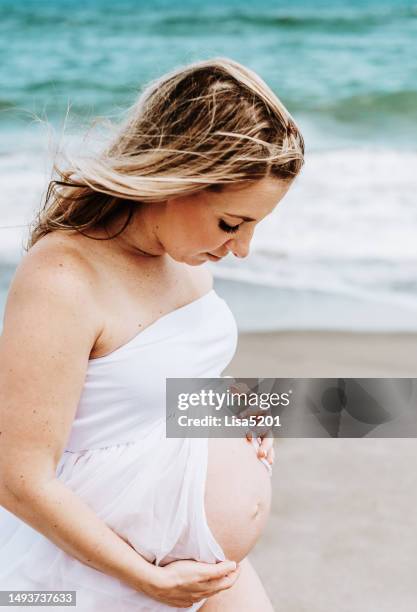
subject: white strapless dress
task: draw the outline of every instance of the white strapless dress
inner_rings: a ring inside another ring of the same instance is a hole
[[[167,377],[219,377],[235,353],[237,342],[236,322],[226,302],[212,289],[200,298],[163,316],[119,348],[104,356],[89,361],[83,390],[66,446],[57,468],[57,477],[78,495],[116,532],[149,561],[159,565],[180,559],[192,559],[213,563],[226,558],[207,523],[204,506],[208,445],[208,438],[165,438],[165,381]],[[77,612],[167,612],[177,609],[152,599],[116,579],[86,565],[66,553],[45,537],[0,506],[0,590],[77,590]],[[199,602],[187,610],[198,610],[204,602]],[[54,610],[71,608],[55,605]],[[31,610],[26,606],[13,609]]]

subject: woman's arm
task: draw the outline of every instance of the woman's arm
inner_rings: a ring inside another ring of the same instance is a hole
[[[87,262],[80,261],[78,255],[61,250],[55,255],[40,248],[27,255],[18,268],[9,291],[0,346],[0,503],[6,508],[81,562],[121,580],[130,586],[172,605],[193,601],[197,592],[212,594],[230,586],[238,576],[225,577],[233,568],[232,561],[216,565],[193,562],[192,567],[183,565],[179,562],[160,568],[150,564],[98,517],[95,512],[56,477],[56,468],[65,448],[83,386],[90,353],[96,339],[101,332],[100,310],[95,302],[94,275]]]

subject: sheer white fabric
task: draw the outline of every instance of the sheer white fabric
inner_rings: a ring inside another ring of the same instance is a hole
[[[107,355],[89,361],[84,387],[64,453],[57,468],[57,477],[76,493],[117,533],[150,562],[161,566],[178,559],[193,559],[213,563],[225,559],[222,548],[215,539],[207,523],[204,506],[208,445],[208,438],[165,438],[165,377],[219,377],[236,350],[237,332],[235,320],[225,301],[213,289],[200,298],[160,318],[125,344]],[[114,578],[85,565],[63,551],[41,534],[4,509],[0,507],[0,590],[77,590],[77,611],[88,612],[114,610],[130,612],[167,612],[175,609],[150,598]],[[187,610],[197,611],[205,602],[199,602]]]

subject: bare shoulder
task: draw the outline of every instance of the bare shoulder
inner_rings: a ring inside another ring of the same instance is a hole
[[[25,286],[30,287],[35,281],[45,287],[52,284],[58,290],[64,290],[67,294],[74,290],[82,290],[87,300],[89,294],[93,294],[94,285],[97,280],[94,266],[89,261],[87,257],[78,246],[76,242],[59,232],[55,232],[46,236],[33,246],[22,259],[16,271],[15,279],[18,283],[24,281]]]
[[[58,271],[66,276],[66,280],[70,281],[72,276],[73,282],[90,283],[94,280],[94,268],[73,237],[57,231],[45,236],[32,247],[25,255],[21,261],[17,271],[20,275],[30,272],[47,275]]]
[[[90,323],[92,338],[100,333],[101,323],[98,319],[95,298],[96,275],[94,268],[72,241],[53,233],[45,237],[37,243],[27,252],[18,265],[10,286],[4,316],[4,328],[3,333],[7,334],[11,322],[19,318],[23,313],[35,321],[37,317],[44,317],[48,310],[56,319],[68,317],[70,312],[74,315],[78,312],[81,325],[85,333],[85,325]]]

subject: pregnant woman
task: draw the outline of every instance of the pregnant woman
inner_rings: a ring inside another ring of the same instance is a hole
[[[167,377],[220,377],[235,352],[237,336],[235,320],[225,301],[213,290],[211,273],[201,264],[231,255],[245,258],[256,225],[274,210],[303,166],[304,141],[293,119],[277,97],[255,73],[230,59],[219,58],[187,65],[148,85],[105,150],[71,160],[50,185],[9,291],[0,350],[0,590],[76,590],[77,611],[166,611],[185,608],[207,612],[268,611],[273,609],[260,580],[247,557],[263,529],[270,507],[273,448],[268,438],[252,443],[245,439],[167,438],[165,432],[165,381]],[[64,609],[64,599],[54,599],[55,606]]]

